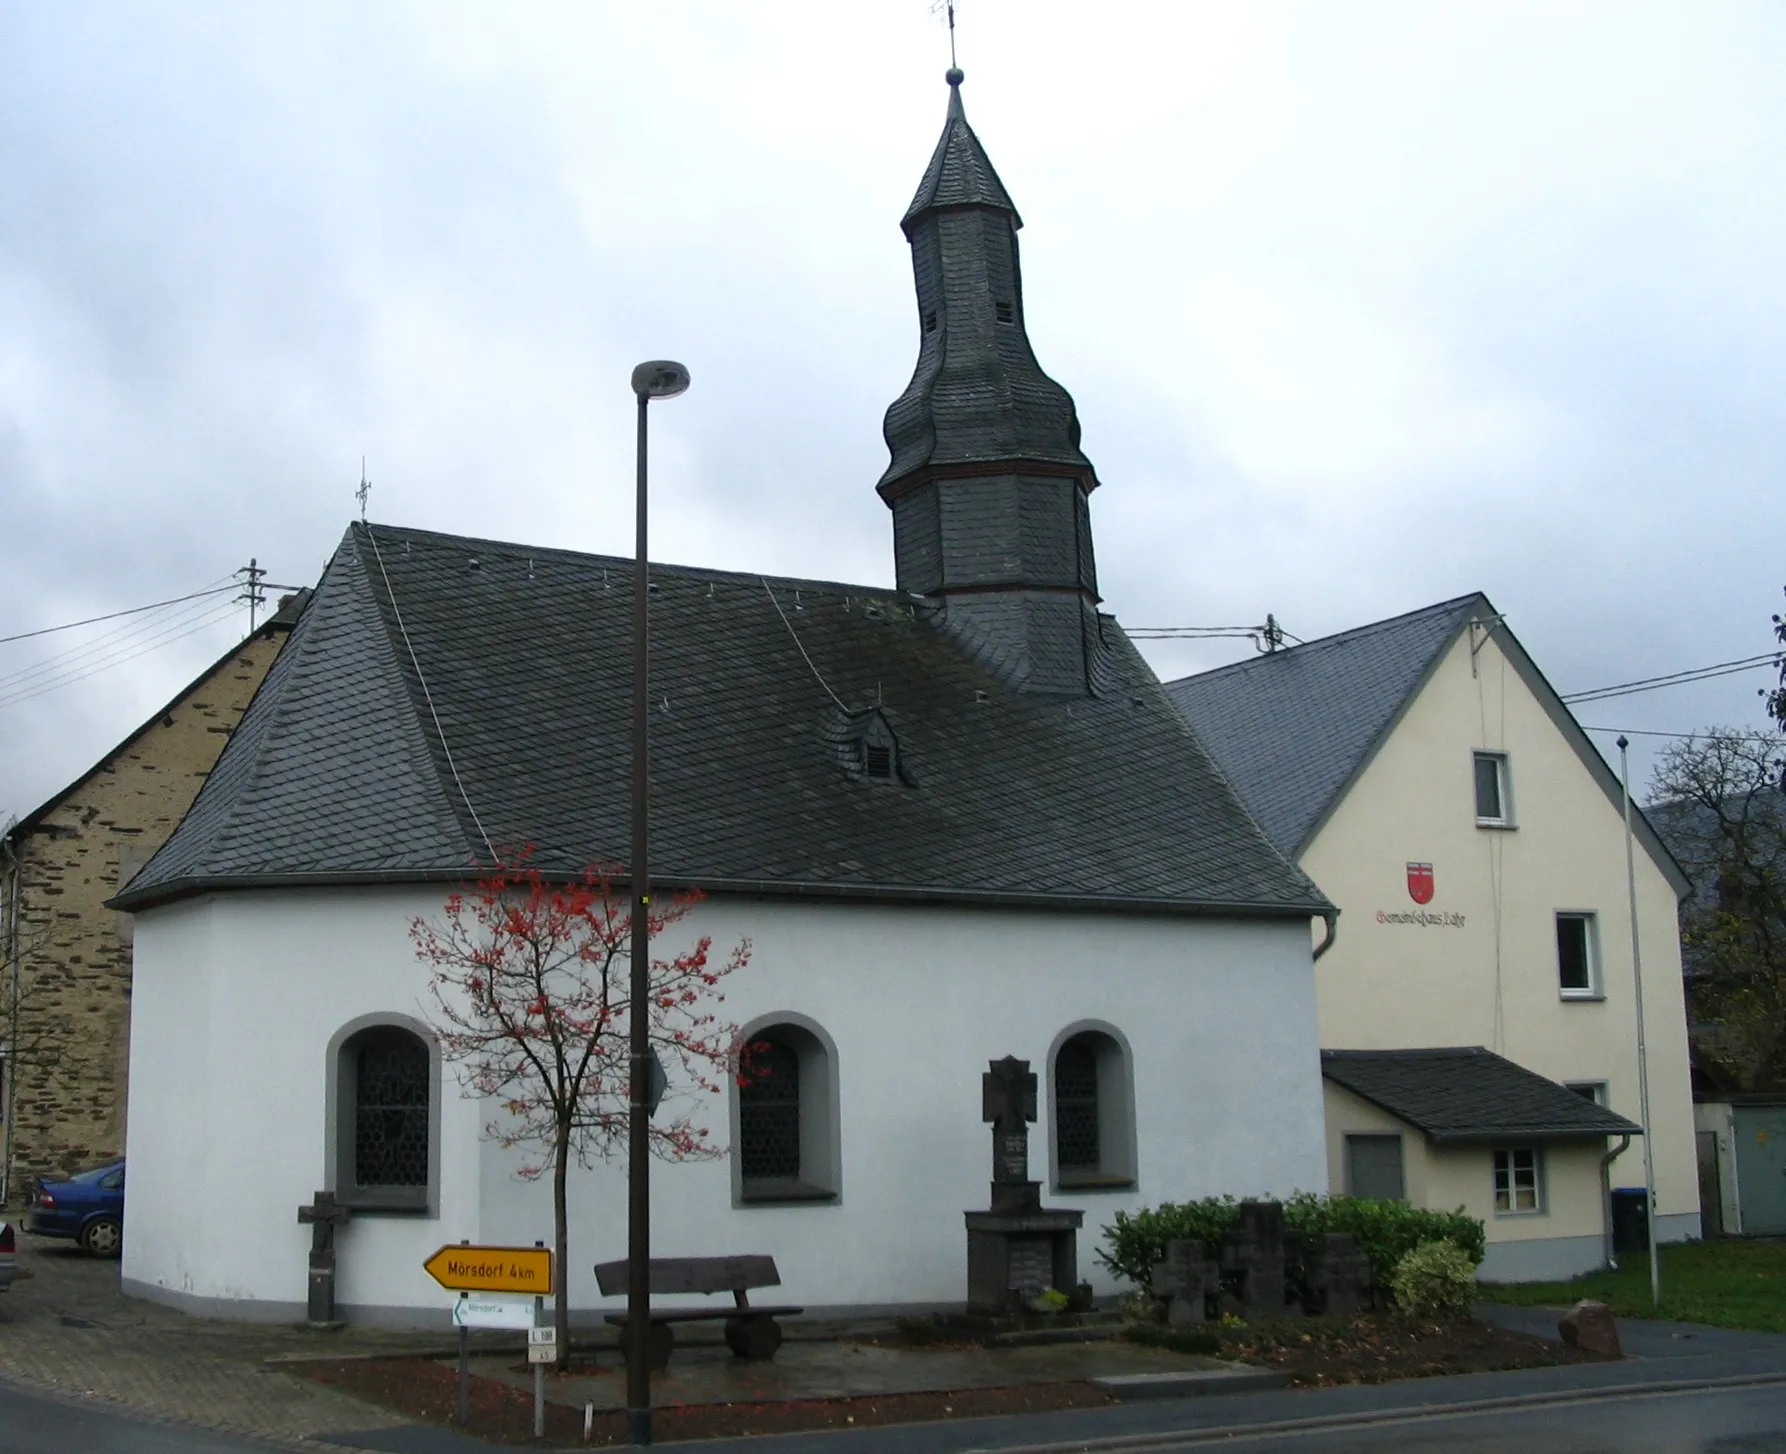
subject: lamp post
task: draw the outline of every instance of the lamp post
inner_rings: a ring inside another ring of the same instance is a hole
[[[649,1352],[649,1140],[648,1109],[651,1099],[649,1025],[649,974],[650,966],[648,841],[649,777],[648,734],[649,670],[647,528],[647,422],[649,401],[674,397],[688,389],[691,376],[682,364],[659,359],[640,364],[632,373],[631,385],[637,401],[636,543],[633,633],[632,888],[630,951],[628,1174],[627,1424],[630,1443],[644,1448],[652,1443]]]
[[[1657,1239],[1657,1208],[1651,1132],[1652,1128],[1647,1061],[1646,1023],[1643,995],[1638,907],[1636,894],[1634,842],[1628,761],[1628,738],[1621,734],[1618,738],[1626,849],[1634,996],[1636,1015],[1636,1041],[1645,1188],[1646,1222],[1653,1306],[1659,1306],[1661,1298],[1660,1266]]]

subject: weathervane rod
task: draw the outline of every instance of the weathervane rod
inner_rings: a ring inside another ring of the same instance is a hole
[[[954,0],[948,0],[946,5],[951,55],[951,69],[958,69],[956,54],[955,27],[955,11]]]

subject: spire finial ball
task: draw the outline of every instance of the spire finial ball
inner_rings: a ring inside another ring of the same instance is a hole
[[[945,80],[952,87],[958,87],[964,79],[964,72],[958,67],[953,66],[945,73]]]

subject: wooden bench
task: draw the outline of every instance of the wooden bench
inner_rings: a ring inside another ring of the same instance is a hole
[[[653,1295],[733,1293],[733,1307],[689,1306],[650,1309],[648,1339],[650,1367],[666,1368],[674,1342],[672,1322],[725,1319],[724,1339],[737,1357],[771,1360],[784,1338],[776,1317],[799,1315],[804,1308],[791,1306],[751,1306],[748,1289],[781,1285],[773,1257],[762,1255],[743,1255],[730,1257],[650,1259],[649,1268],[650,1291]],[[610,1298],[628,1293],[628,1262],[622,1259],[594,1266],[601,1294]],[[625,1330],[629,1318],[625,1312],[606,1315],[606,1321]],[[627,1353],[627,1340],[622,1336],[622,1351]]]

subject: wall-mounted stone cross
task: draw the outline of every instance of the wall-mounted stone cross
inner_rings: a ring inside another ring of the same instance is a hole
[[[335,1321],[335,1231],[351,1219],[351,1208],[338,1203],[333,1192],[321,1190],[314,1193],[313,1204],[298,1208],[298,1223],[312,1226],[313,1242],[309,1257],[307,1316],[312,1324],[332,1325]]]

